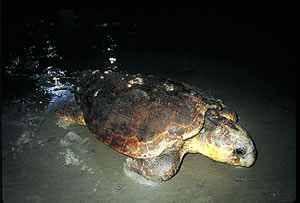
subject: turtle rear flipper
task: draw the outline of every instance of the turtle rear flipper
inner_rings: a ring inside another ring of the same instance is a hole
[[[86,125],[85,121],[84,120],[83,113],[80,108],[76,103],[72,103],[70,104],[66,104],[59,108],[55,111],[57,117],[63,120],[77,123],[81,125]]]

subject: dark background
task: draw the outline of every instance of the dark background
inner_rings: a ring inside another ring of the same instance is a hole
[[[112,55],[121,61],[124,68],[131,66],[133,62],[146,61],[151,65],[151,61],[146,56],[150,55],[156,59],[168,64],[169,56],[173,55],[173,60],[180,64],[185,59],[201,57],[210,60],[238,64],[254,64],[258,75],[266,78],[266,80],[277,81],[289,92],[290,87],[295,86],[295,72],[296,58],[295,54],[296,34],[296,13],[293,8],[222,8],[189,8],[185,9],[173,8],[147,9],[143,8],[127,9],[75,9],[17,8],[5,3],[2,7],[1,30],[1,44],[2,80],[12,86],[4,77],[8,75],[3,73],[3,67],[8,65],[16,55],[22,56],[26,54],[25,48],[35,43],[35,55],[41,55],[42,50],[38,50],[36,43],[40,43],[41,48],[47,39],[55,42],[59,55],[64,56],[62,60],[53,59],[50,61],[40,60],[40,66],[34,72],[41,72],[51,63],[58,65],[68,70],[90,68],[94,68],[98,65],[103,66],[106,54],[98,51],[105,48],[105,43],[110,43],[105,34],[109,32],[114,39],[118,41],[119,45]],[[92,27],[96,24],[121,22],[121,24],[112,26],[107,29],[103,27],[98,28]],[[91,44],[101,40],[106,40],[101,48],[91,49]],[[31,74],[21,66],[18,71]],[[6,86],[2,82],[2,89]]]
[[[239,60],[256,61],[252,59],[258,59],[257,62],[275,60],[282,62],[288,59],[292,60],[295,55],[296,33],[296,14],[292,8],[276,8],[270,9],[260,8],[204,8],[172,9],[168,8],[160,9],[144,9],[146,8],[134,9],[61,9],[13,8],[3,6],[2,11],[2,52],[4,56],[10,51],[19,49],[29,43],[25,39],[30,28],[29,23],[37,23],[42,19],[46,22],[55,22],[54,29],[50,30],[58,37],[62,37],[61,42],[63,47],[69,49],[75,48],[70,46],[76,44],[76,51],[80,50],[84,54],[84,45],[87,46],[87,42],[97,34],[93,28],[93,24],[102,20],[106,22],[122,22],[122,27],[115,31],[120,35],[132,27],[136,34],[134,38],[127,39],[124,43],[128,46],[126,51],[140,51],[147,52],[158,51],[162,52],[166,51],[199,53],[211,56],[217,58],[231,58],[235,60]]]

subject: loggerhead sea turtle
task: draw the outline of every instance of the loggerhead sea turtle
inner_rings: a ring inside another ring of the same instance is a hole
[[[153,76],[133,75],[118,72],[97,70],[84,73],[78,80],[75,92],[75,97],[77,104],[66,104],[56,110],[56,116],[64,120],[73,121],[86,126],[94,136],[113,149],[132,158],[126,164],[130,171],[141,175],[147,179],[161,182],[169,179],[177,173],[183,157],[186,153],[200,153],[216,161],[233,165],[249,167],[255,162],[256,154],[254,144],[246,130],[238,124],[236,114],[231,110],[220,100],[215,99],[200,89],[178,82]]]

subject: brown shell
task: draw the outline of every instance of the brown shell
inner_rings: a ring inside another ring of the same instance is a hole
[[[222,103],[207,95],[202,91],[182,83],[175,82],[167,79],[161,79],[153,76],[131,75],[117,72],[107,71],[102,72],[98,71],[86,73],[79,79],[75,95],[76,100],[84,114],[84,119],[91,133],[104,143],[116,150],[131,157],[140,158],[149,158],[157,156],[168,147],[175,143],[189,138],[197,134],[203,126],[205,113],[208,108],[222,109]]]

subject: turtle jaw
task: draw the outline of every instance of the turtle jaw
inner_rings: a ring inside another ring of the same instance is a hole
[[[256,152],[255,150],[252,152],[250,152],[244,155],[243,157],[239,158],[239,164],[232,164],[234,165],[247,167],[251,167],[255,162],[256,158]]]
[[[255,163],[256,157],[256,151],[250,149],[250,151],[242,155],[240,154],[236,154],[236,150],[237,152],[241,148],[233,149],[234,147],[230,146],[226,146],[220,147],[222,146],[215,144],[217,143],[210,143],[206,141],[202,145],[198,151],[202,154],[218,162],[226,163],[226,164],[245,167],[250,167]]]

